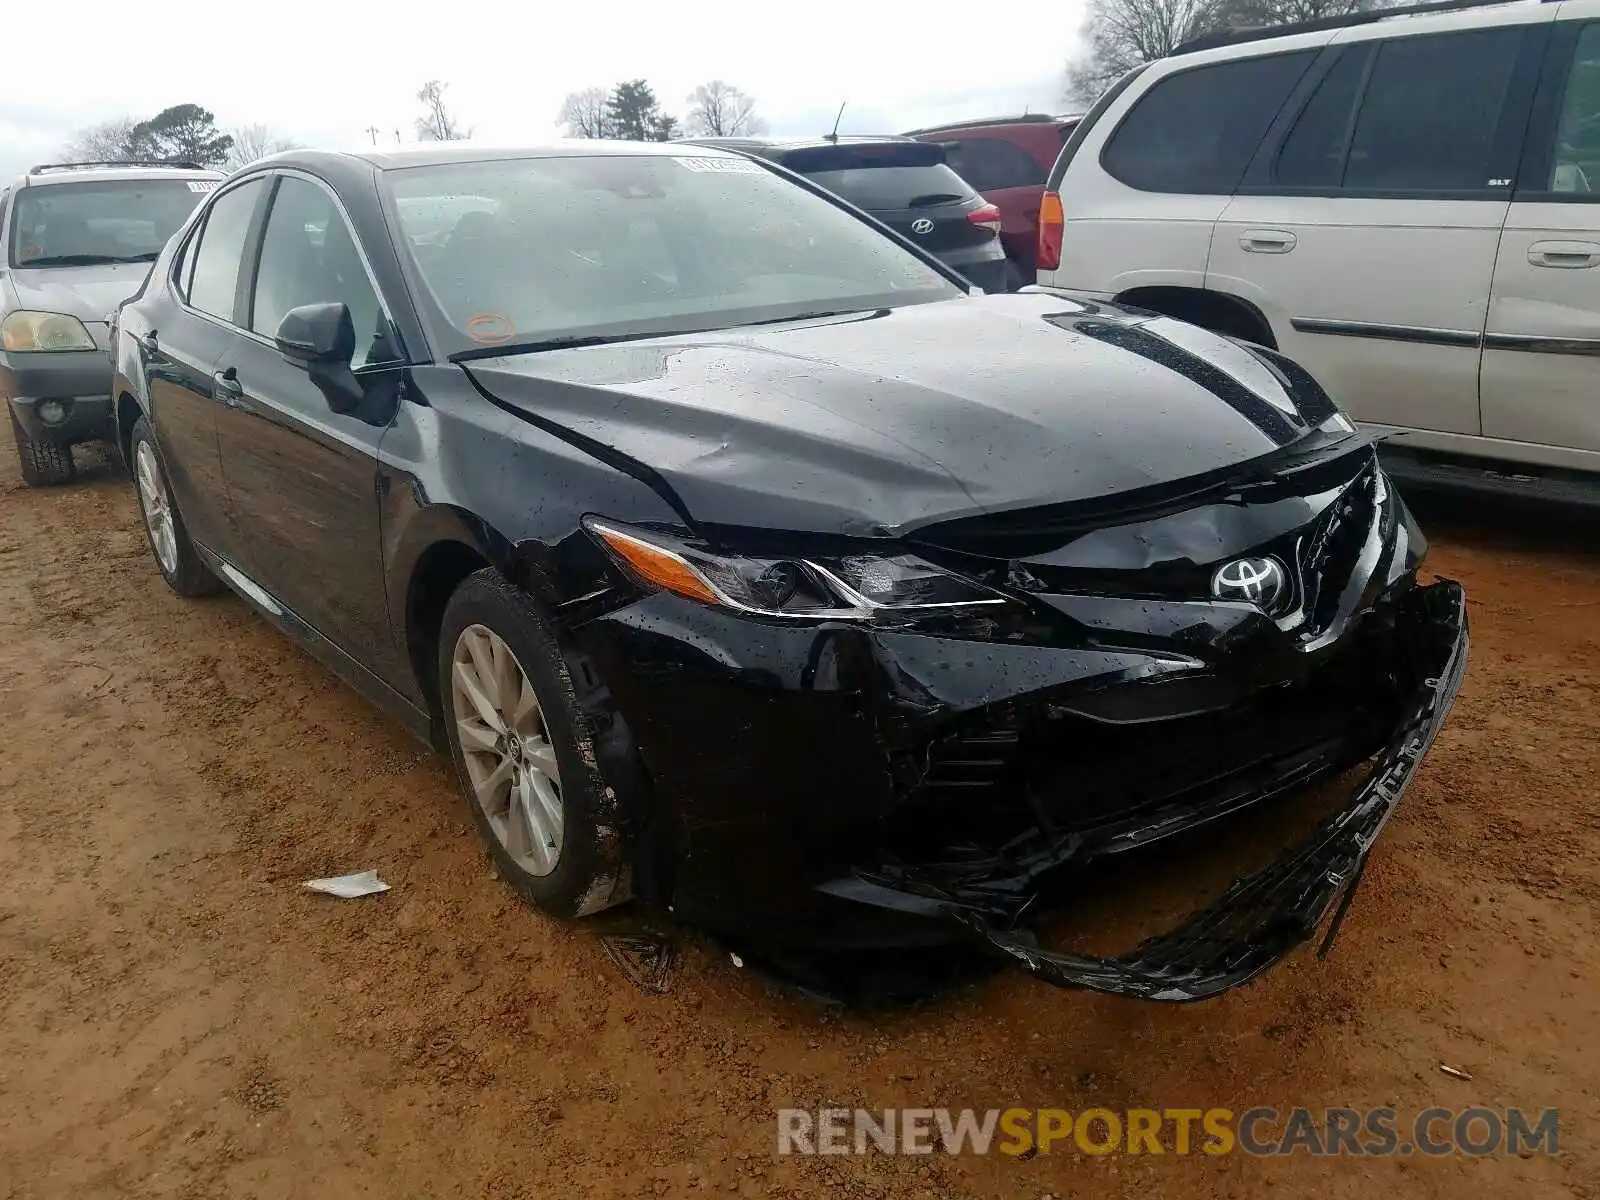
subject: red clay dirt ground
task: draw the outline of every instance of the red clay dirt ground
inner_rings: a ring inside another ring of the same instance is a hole
[[[493,877],[444,766],[233,597],[185,603],[155,573],[126,480],[103,461],[66,489],[25,490],[10,445],[0,436],[0,1196],[7,1200],[112,1197],[569,1197],[733,1195],[908,1197],[1237,1197],[1268,1189],[1286,1197],[1600,1196],[1600,788],[1600,539],[1594,527],[1536,513],[1483,524],[1483,506],[1464,506],[1436,524],[1431,569],[1463,579],[1471,595],[1473,658],[1458,708],[1379,847],[1333,955],[1319,963],[1308,948],[1250,987],[1197,1006],[1160,1006],[1053,990],[1010,972],[965,985],[913,1010],[844,1015],[764,982],[691,934],[668,995],[644,996],[620,978],[591,929],[559,926],[519,905]],[[1256,1105],[1561,1108],[1561,1155],[1363,1159],[1131,1156],[777,1158],[776,1107],[1248,1107]],[[301,890],[300,880],[372,867],[394,885],[382,896],[344,903]],[[1131,941],[1134,919],[1112,911],[1110,932]]]

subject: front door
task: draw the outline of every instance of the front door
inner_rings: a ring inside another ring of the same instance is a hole
[[[400,371],[388,323],[348,225],[331,192],[308,176],[279,176],[268,213],[247,316],[248,329],[222,364],[220,383],[232,393],[217,425],[223,472],[246,538],[245,568],[254,584],[298,619],[385,680],[403,677],[390,625],[382,565],[376,448],[394,413]],[[285,313],[303,304],[343,302],[351,312],[359,340],[352,366],[368,397],[354,412],[336,412],[303,366],[278,352],[272,340]]]
[[[1509,202],[1518,141],[1503,135],[1528,108],[1518,69],[1527,39],[1543,32],[1536,26],[1514,24],[1442,34],[1415,35],[1343,45],[1297,113],[1285,115],[1286,131],[1269,139],[1214,229],[1206,287],[1243,296],[1271,315],[1280,349],[1302,363],[1352,416],[1369,423],[1468,434],[1479,434],[1478,365],[1495,254]]]
[[[1481,383],[1484,435],[1557,450],[1547,461],[1589,470],[1600,470],[1600,22],[1559,22],[1555,27],[1523,169],[1500,242],[1485,338]]]

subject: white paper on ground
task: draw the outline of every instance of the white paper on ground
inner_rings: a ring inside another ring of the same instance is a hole
[[[351,899],[387,891],[390,885],[378,879],[376,869],[337,877],[317,879],[305,882],[303,887],[345,899]]]

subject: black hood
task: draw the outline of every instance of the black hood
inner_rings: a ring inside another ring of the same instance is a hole
[[[1319,388],[1292,364],[1273,365],[1235,342],[1170,319],[1034,291],[923,304],[849,317],[474,360],[468,368],[480,387],[503,404],[649,468],[701,523],[878,537],[961,516],[1106,497],[1214,473],[1270,454],[1303,437],[1334,412]]]

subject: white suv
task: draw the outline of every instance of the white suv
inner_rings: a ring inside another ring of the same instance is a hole
[[[1590,500],[1600,482],[1600,0],[1498,4],[1458,0],[1266,31],[1212,35],[1131,73],[1103,95],[1067,142],[1050,178],[1041,218],[1038,283],[1148,308],[1281,349],[1307,367],[1354,418],[1391,434],[1401,474],[1503,490],[1528,486]]]

